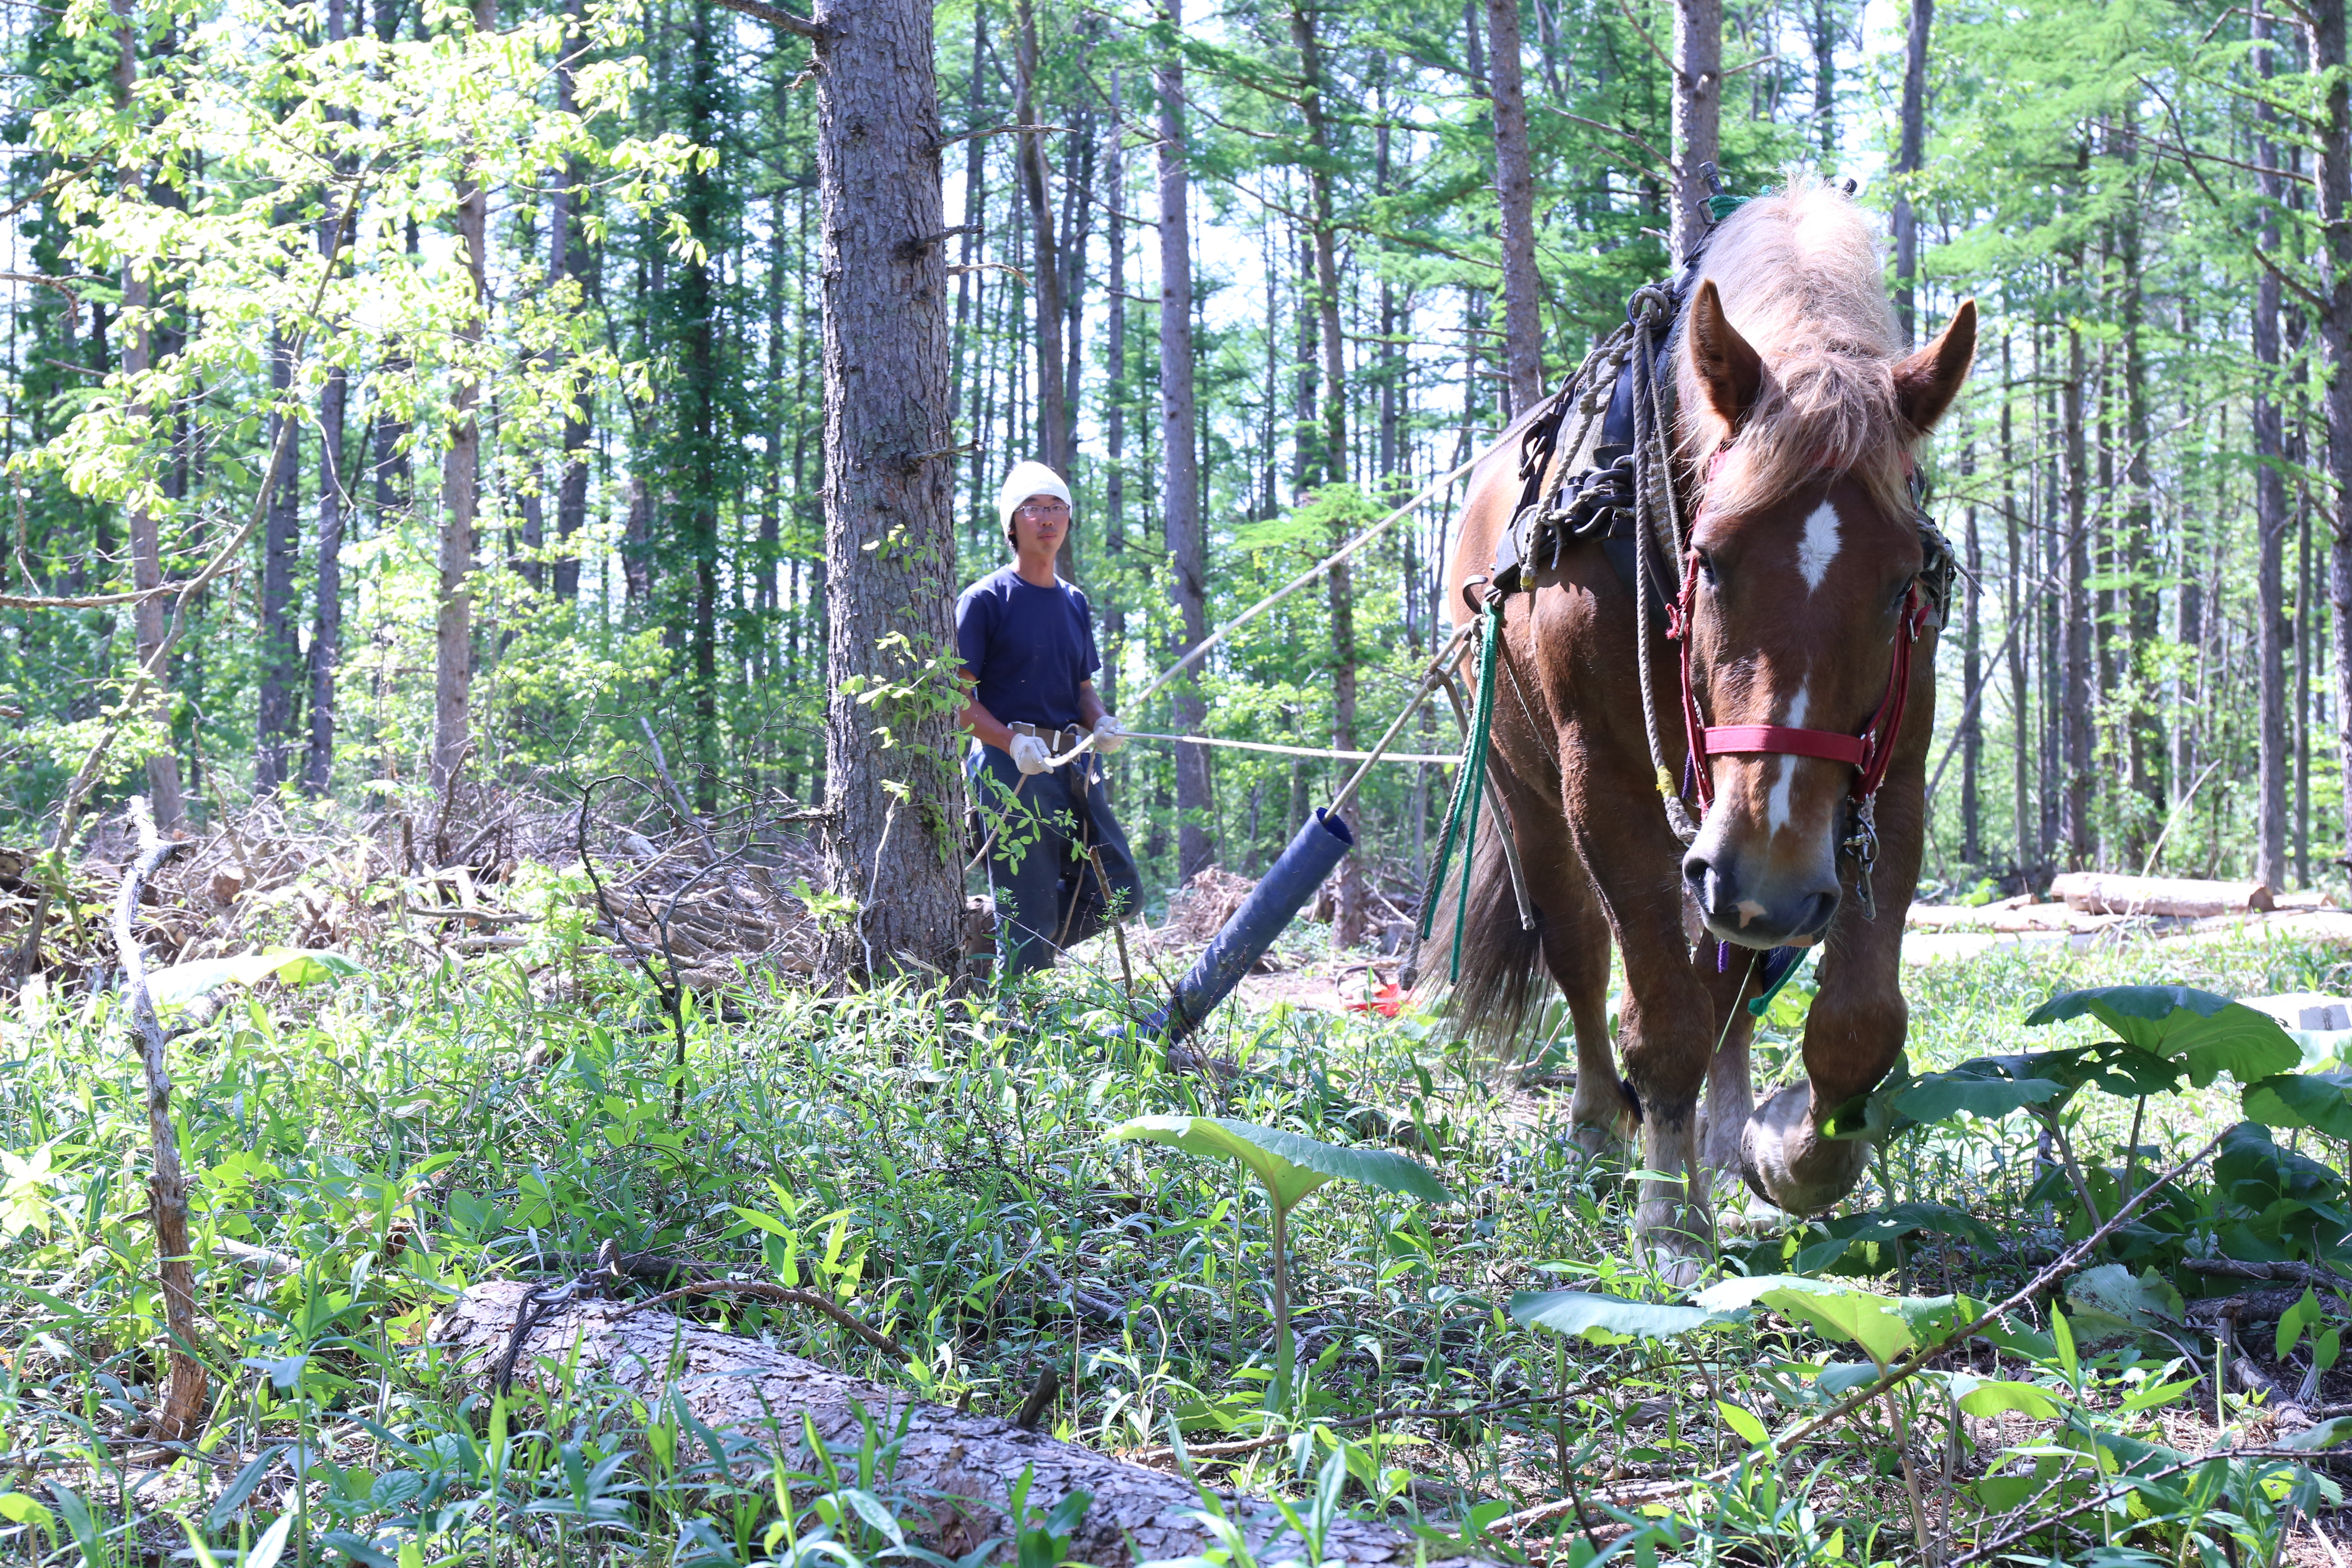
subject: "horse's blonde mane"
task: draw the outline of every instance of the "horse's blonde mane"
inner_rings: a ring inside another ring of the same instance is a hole
[[[1885,284],[1880,242],[1870,222],[1839,189],[1793,181],[1784,192],[1749,201],[1721,224],[1707,246],[1703,276],[1714,279],[1728,321],[1763,359],[1764,377],[1757,400],[1706,491],[1709,509],[1738,512],[1759,510],[1803,480],[1829,469],[1849,471],[1889,511],[1906,506],[1905,454],[1915,437],[1899,416],[1892,372],[1904,351]],[[1682,451],[1702,472],[1732,432],[1709,403],[1685,342],[1677,343],[1678,434]]]

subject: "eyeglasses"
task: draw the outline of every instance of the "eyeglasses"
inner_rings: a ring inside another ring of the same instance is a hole
[[[1015,508],[1016,515],[1032,518],[1066,514],[1069,510],[1068,504],[1055,500],[1044,502],[1025,502]]]

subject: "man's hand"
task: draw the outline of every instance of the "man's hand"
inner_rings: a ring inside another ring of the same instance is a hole
[[[1019,771],[1025,775],[1035,775],[1048,772],[1048,750],[1045,742],[1038,736],[1014,732],[1007,748]]]
[[[1124,747],[1128,741],[1128,733],[1120,721],[1114,715],[1106,713],[1097,720],[1092,728],[1096,752],[1105,755],[1113,754]]]

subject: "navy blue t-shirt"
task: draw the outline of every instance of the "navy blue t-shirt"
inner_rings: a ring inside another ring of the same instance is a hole
[[[1081,592],[1063,581],[1047,589],[1028,583],[1008,565],[971,585],[959,599],[956,618],[957,647],[963,668],[978,681],[972,697],[999,721],[1060,729],[1079,723],[1079,689],[1099,668],[1088,603]]]

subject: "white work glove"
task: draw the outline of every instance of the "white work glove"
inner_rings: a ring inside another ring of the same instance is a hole
[[[1096,752],[1105,755],[1113,754],[1124,747],[1128,741],[1128,733],[1120,721],[1114,715],[1105,713],[1095,723],[1092,731]]]
[[[1017,732],[1012,739],[1009,752],[1018,770],[1024,775],[1035,775],[1047,772],[1049,767],[1049,752],[1045,742],[1038,736]]]

